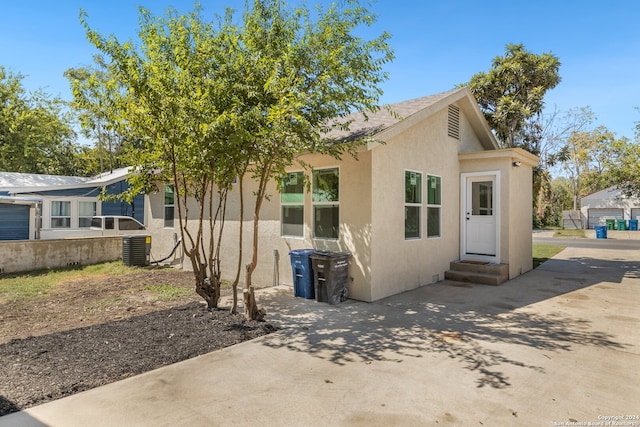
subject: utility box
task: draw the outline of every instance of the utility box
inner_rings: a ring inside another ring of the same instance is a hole
[[[150,264],[151,235],[129,235],[127,236],[123,236],[122,255],[123,263],[128,266],[146,266]]]
[[[314,278],[314,284],[316,299],[317,302],[325,302],[333,305],[345,301],[348,297],[348,290],[347,286],[350,280],[349,271],[349,261],[352,254],[326,251],[317,251],[311,255]]]

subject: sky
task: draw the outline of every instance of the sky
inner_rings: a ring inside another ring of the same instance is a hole
[[[640,119],[640,54],[640,3],[636,0],[537,0],[480,1],[456,0],[378,0],[369,6],[379,16],[372,29],[363,30],[362,35],[371,37],[383,31],[389,32],[396,59],[385,68],[391,74],[383,86],[382,104],[392,103],[446,91],[469,80],[473,74],[490,69],[493,58],[504,54],[506,45],[522,43],[533,54],[551,53],[559,58],[561,83],[547,94],[545,113],[590,107],[597,117],[595,126],[603,125],[620,136],[633,137],[636,122]],[[147,8],[157,15],[164,15],[168,7],[184,12],[192,10],[195,2],[179,0],[31,0],[15,1],[3,0],[0,15],[0,65],[24,76],[23,86],[29,90],[42,89],[49,94],[70,101],[72,97],[68,81],[63,76],[64,70],[91,64],[95,50],[89,43],[79,22],[80,9],[85,9],[91,27],[102,34],[114,34],[120,41],[136,40],[138,25],[138,5]],[[242,12],[244,1],[225,0],[200,0],[206,19],[223,12],[226,5]],[[307,0],[307,5],[330,4],[328,0]]]

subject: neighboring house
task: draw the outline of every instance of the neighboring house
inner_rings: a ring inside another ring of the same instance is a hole
[[[132,216],[144,224],[144,195],[137,196],[132,204],[116,201],[100,201],[99,196],[104,188],[107,194],[118,194],[127,190],[129,185],[125,182],[129,168],[123,168],[91,177],[80,177],[0,172],[0,240],[14,240],[48,238],[61,238],[91,226],[91,217],[98,215],[121,215]]]
[[[636,220],[640,218],[640,199],[636,198],[628,198],[619,190],[614,186],[608,188],[589,195],[581,199],[581,212],[587,228],[592,229],[596,226],[601,225],[606,225],[606,219],[623,219],[627,220],[632,219]]]
[[[346,155],[341,161],[324,155],[302,154],[298,159],[312,167],[312,172],[291,164],[280,195],[273,181],[268,192],[273,196],[264,203],[261,213],[259,265],[253,276],[255,283],[269,284],[278,276],[281,283],[293,284],[288,252],[293,249],[312,248],[352,253],[349,295],[354,299],[371,301],[442,280],[452,261],[460,260],[503,265],[509,279],[532,269],[532,167],[538,163],[538,158],[521,149],[500,149],[473,96],[466,87],[444,93],[390,105],[394,115],[383,109],[364,120],[362,114],[354,114],[350,131],[331,135],[342,141],[365,135],[373,136],[377,142],[370,142],[359,150],[357,160]],[[179,233],[178,222],[174,217],[173,194],[169,186],[164,193],[151,194],[146,205],[147,227],[153,237],[153,252],[159,256],[170,252]],[[235,187],[229,197],[222,264],[224,277],[233,277],[237,265],[238,195]],[[245,256],[243,264],[248,262],[251,246],[250,234],[253,208],[245,205]],[[245,186],[245,198],[250,200],[257,183],[247,178]],[[178,254],[174,261],[189,269],[189,263]],[[305,173],[312,182],[309,192],[302,183]]]

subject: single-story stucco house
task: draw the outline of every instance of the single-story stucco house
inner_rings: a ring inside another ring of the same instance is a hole
[[[613,186],[581,198],[581,214],[586,228],[593,229],[595,226],[606,225],[606,219],[636,220],[640,219],[640,199],[631,197],[627,197],[615,186]]]
[[[261,210],[259,263],[253,277],[255,284],[272,284],[279,276],[279,283],[293,284],[288,252],[294,249],[312,248],[351,253],[349,297],[364,301],[371,301],[442,280],[454,261],[466,261],[470,265],[499,265],[507,280],[532,269],[532,167],[539,162],[537,157],[521,149],[500,149],[473,96],[467,87],[443,93],[390,105],[394,115],[383,109],[365,119],[362,114],[354,114],[350,131],[332,135],[339,140],[368,134],[376,140],[360,148],[356,159],[347,156],[340,161],[326,155],[302,154],[300,158],[311,170],[292,165],[279,194],[274,181],[269,188],[270,197]],[[171,187],[166,186],[164,193],[149,194],[145,209],[146,226],[153,238],[152,250],[156,258],[171,252],[179,235],[178,222],[174,217],[174,200]],[[223,276],[230,278],[235,275],[238,221],[238,193],[234,188],[229,197],[223,244]],[[251,230],[253,206],[245,206],[244,230]],[[248,178],[244,186],[249,197],[257,185]],[[251,247],[250,232],[245,232],[246,261]],[[189,263],[178,254],[173,262],[189,269]],[[305,173],[312,183],[310,192],[301,184]]]
[[[121,215],[132,216],[144,224],[144,195],[138,195],[132,204],[118,201],[100,201],[99,196],[104,189],[107,194],[118,194],[127,190],[130,186],[126,181],[130,168],[121,168],[92,177],[84,177],[0,172],[0,240],[31,240],[46,237],[64,237],[69,234],[90,226],[92,217],[98,215]]]

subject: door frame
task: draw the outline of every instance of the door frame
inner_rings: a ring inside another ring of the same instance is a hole
[[[499,170],[488,171],[461,173],[460,177],[460,260],[479,261],[483,262],[496,263],[500,263],[500,252],[501,246],[500,242],[501,218],[501,182]],[[467,182],[468,178],[479,177],[486,177],[493,177],[495,184],[495,189],[493,197],[496,227],[495,236],[495,241],[496,247],[494,256],[471,254],[467,254],[467,234],[466,229],[467,195],[468,187]]]

